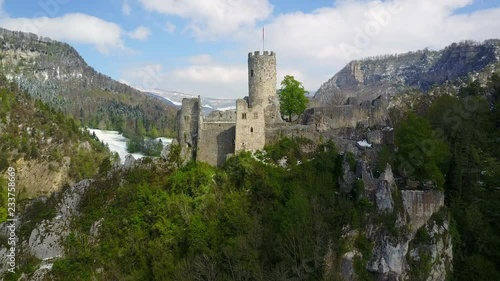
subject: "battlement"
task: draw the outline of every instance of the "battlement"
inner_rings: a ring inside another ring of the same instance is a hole
[[[249,57],[265,56],[275,56],[275,55],[274,51],[264,51],[262,55],[260,52],[261,51],[255,51],[253,52],[249,52],[248,57],[251,58]]]

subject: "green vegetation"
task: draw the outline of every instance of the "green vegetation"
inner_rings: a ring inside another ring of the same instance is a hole
[[[369,281],[374,280],[370,274],[365,268],[372,255],[373,245],[371,241],[367,239],[364,233],[359,233],[354,243],[355,247],[360,251],[361,256],[355,256],[354,261],[354,270],[359,280],[364,281]]]
[[[27,210],[26,214],[23,218],[24,222],[19,229],[18,236],[25,239],[29,238],[32,231],[36,225],[40,223],[44,220],[49,220],[55,217],[56,213],[56,206],[59,199],[58,194],[55,194],[50,197],[44,197],[38,198],[34,200],[27,206],[26,210]]]
[[[500,174],[500,75],[493,73],[486,88],[476,82],[472,82],[460,90],[457,95],[440,94],[419,116],[413,113],[409,113],[396,131],[397,151],[395,161],[397,165],[397,172],[419,181],[432,180],[445,191],[445,202],[451,214],[454,258],[452,280],[500,280],[500,232],[500,221],[498,217],[500,210],[500,194],[499,190]],[[429,269],[430,258],[423,248],[420,260],[411,265],[419,275],[414,276],[415,280],[425,279]],[[379,153],[380,157],[391,160],[391,151],[387,148]],[[417,240],[427,240],[422,230],[418,230]],[[436,221],[444,221],[437,214]]]
[[[295,80],[294,76],[286,75],[281,83],[281,88],[278,92],[280,103],[280,108],[282,116],[288,116],[288,121],[291,122],[293,115],[299,115],[303,113],[307,106],[308,100],[305,95],[307,92],[299,81]]]
[[[428,115],[431,122],[449,144],[452,154],[446,178],[445,188],[446,202],[450,209],[456,231],[453,238],[454,244],[454,270],[453,275],[455,280],[500,280],[500,232],[500,221],[498,217],[500,210],[500,193],[498,188],[500,181],[500,121],[498,114],[500,110],[500,78],[498,74],[494,74],[490,79],[488,87],[484,88],[477,83],[473,83],[459,91],[459,98],[440,97],[431,106]]]
[[[266,156],[274,163],[278,163],[279,160],[285,157],[289,163],[297,163],[297,161],[305,162],[309,158],[310,154],[303,152],[303,147],[312,145],[312,140],[300,137],[291,139],[291,138],[286,137],[281,139],[277,144],[265,147]]]
[[[404,209],[400,190],[392,191],[393,212],[376,213],[366,193],[370,190],[361,179],[354,179],[351,192],[343,194],[338,187],[343,163],[347,162],[351,171],[356,171],[356,159],[353,153],[339,155],[333,143],[329,142],[316,146],[310,140],[299,138],[285,138],[258,154],[241,153],[227,160],[223,167],[215,168],[203,163],[189,163],[183,166],[179,146],[172,146],[167,165],[147,165],[127,171],[112,171],[110,159],[102,145],[80,129],[77,122],[19,93],[8,92],[0,100],[0,117],[10,121],[12,116],[29,116],[22,120],[32,130],[18,130],[18,123],[10,122],[0,137],[6,161],[0,163],[1,169],[23,156],[26,160],[49,159],[57,163],[66,156],[71,155],[70,174],[75,180],[98,175],[80,205],[81,215],[73,219],[72,232],[65,241],[66,256],[54,263],[51,280],[98,280],[322,280],[328,278],[338,279],[341,256],[350,251],[355,252],[354,269],[359,280],[371,280],[375,278],[365,269],[375,246],[365,227],[371,222],[383,227],[382,231],[390,239],[398,239],[407,234],[408,228],[395,223]],[[431,221],[441,227],[449,220],[454,247],[454,269],[450,280],[498,280],[500,260],[500,220],[500,195],[498,185],[500,181],[500,76],[494,74],[486,88],[472,82],[455,96],[442,95],[429,102],[428,106],[407,114],[395,128],[395,147],[383,147],[379,152],[375,170],[382,172],[386,163],[394,164],[395,173],[421,182],[432,181],[440,189],[444,189],[447,207],[434,214]],[[418,258],[407,256],[411,280],[427,280],[433,259],[428,245],[434,240],[427,227],[421,227],[410,244],[410,249],[418,249]],[[36,223],[53,217],[58,195],[32,202],[25,224],[19,230],[20,236],[27,237]],[[43,146],[43,135],[52,135],[54,143],[71,145]],[[147,134],[143,123],[134,124],[142,135]],[[289,160],[286,169],[276,164],[285,157]],[[30,110],[21,107],[18,100],[34,105]],[[98,237],[92,236],[90,229],[94,229],[99,221]],[[333,269],[328,273],[325,269],[327,264]],[[5,198],[0,197],[0,204],[4,204]]]
[[[60,111],[76,120],[83,126],[102,129],[117,130],[126,134],[141,134],[141,125],[146,135],[152,136],[156,134],[173,136],[177,109],[162,102],[156,98],[143,93],[97,72],[92,68],[88,66],[76,50],[67,44],[54,41],[42,41],[35,37],[18,32],[2,32],[2,43],[0,47],[0,52],[4,59],[0,71],[6,75],[18,74],[22,79],[17,80],[18,86],[29,94],[33,99],[41,101],[58,111]],[[61,80],[54,74],[53,69],[58,69],[58,76],[67,77]],[[24,58],[32,55],[37,54],[36,58]]]
[[[73,232],[66,241],[66,256],[53,265],[53,280],[64,280],[69,273],[76,280],[214,280],[215,276],[223,280],[238,280],[245,278],[252,280],[276,280],[281,277],[305,280],[320,280],[324,273],[324,258],[328,250],[327,241],[340,241],[331,246],[336,253],[341,250],[343,228],[351,224],[354,216],[358,217],[359,227],[366,222],[368,212],[361,197],[356,199],[347,194],[339,194],[338,183],[342,158],[330,142],[310,153],[312,160],[291,166],[289,170],[255,160],[249,153],[242,153],[227,160],[223,168],[217,169],[202,163],[189,163],[180,169],[164,170],[157,165],[147,169],[137,168],[123,175],[117,174],[101,179],[94,183],[82,202],[82,215],[74,221]],[[357,264],[362,268],[366,265],[373,245],[364,235],[360,235],[353,244],[364,256]],[[283,142],[267,148],[266,154],[278,158],[282,157],[283,148],[300,146],[302,141],[283,140]],[[92,225],[103,218],[98,245],[88,234]],[[358,192],[362,191],[363,185],[359,184]],[[120,178],[126,180],[119,185]]]
[[[7,218],[7,214],[8,214],[7,210],[8,200],[8,194],[7,192],[8,182],[4,177],[0,176],[0,222],[4,222]]]
[[[109,152],[104,145],[89,135],[87,131],[81,129],[79,122],[54,109],[39,101],[35,101],[26,93],[20,90],[16,84],[8,82],[5,77],[0,74],[0,124],[1,128],[0,133],[0,173],[2,173],[10,166],[16,167],[16,162],[20,159],[24,159],[30,165],[37,163],[45,163],[51,172],[66,171],[64,166],[69,164],[68,174],[72,181],[78,181],[82,179],[91,177],[97,173],[99,165],[105,158],[109,158]],[[23,186],[18,186],[17,191],[18,193],[29,187]],[[28,196],[37,196],[38,194],[26,190]],[[17,181],[18,185],[23,183]]]
[[[127,141],[127,151],[130,153],[142,153],[147,156],[159,157],[163,148],[163,144],[161,140],[157,141],[153,139],[146,139],[141,135],[139,136],[134,136]]]
[[[405,120],[401,122],[400,126],[396,131],[396,144],[398,148],[396,155],[396,164],[400,172],[404,175],[408,175],[410,178],[422,181],[430,180],[436,184],[439,188],[443,188],[445,179],[442,171],[445,170],[449,156],[449,149],[447,143],[435,136],[431,126],[425,118],[418,116],[414,113],[410,113]]]

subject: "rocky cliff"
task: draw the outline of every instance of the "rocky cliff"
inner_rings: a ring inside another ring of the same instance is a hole
[[[43,277],[52,267],[53,260],[64,256],[64,243],[71,231],[71,222],[74,217],[78,215],[78,208],[82,196],[90,186],[91,180],[83,180],[62,192],[50,198],[45,197],[41,197],[33,201],[26,207],[26,211],[16,216],[16,226],[18,238],[17,241],[17,246],[20,250],[17,252],[19,259],[25,262],[31,259],[39,261],[37,270],[31,275],[30,280],[44,280]],[[2,266],[0,272],[6,272],[8,265],[8,256],[7,258],[8,247],[2,246],[0,249],[0,261]],[[8,227],[11,223],[2,223],[0,226],[0,235],[7,237],[9,231]],[[40,206],[44,206],[46,213],[38,214]]]
[[[360,171],[364,189],[363,196],[375,205],[375,210],[367,214],[368,219],[366,226],[361,229],[351,228],[346,228],[343,237],[344,241],[351,241],[348,249],[340,258],[341,280],[371,280],[433,280],[446,280],[450,273],[453,257],[450,230],[449,213],[444,207],[444,195],[442,191],[430,190],[398,190],[391,167],[387,166],[385,172],[381,174],[379,178],[373,178],[365,171]],[[351,192],[356,189],[355,184],[350,184],[350,191],[348,182],[341,180],[344,184],[344,192]],[[350,170],[344,170],[344,179],[354,175]]]
[[[356,173],[336,195],[357,193],[357,207],[338,211],[352,214],[360,212],[341,229],[340,239],[328,239],[324,227],[320,225],[314,237],[314,259],[308,259],[296,269],[303,277],[292,280],[305,280],[316,275],[319,280],[375,280],[446,280],[451,269],[452,249],[448,211],[443,208],[442,191],[402,191],[397,188],[390,166],[378,178],[374,178],[361,164],[357,172],[351,168],[345,166],[344,173]],[[135,249],[142,253],[143,249],[135,243],[154,243],[159,231],[164,231],[153,212],[167,213],[170,208],[164,206],[169,203],[155,196],[156,203],[147,200],[142,203],[144,192],[154,194],[154,188],[146,187],[141,191],[134,189],[125,193],[124,189],[132,181],[139,181],[145,171],[158,170],[165,177],[160,160],[134,161],[130,158],[124,166],[115,166],[104,178],[93,180],[84,180],[58,193],[31,201],[17,217],[18,253],[17,251],[19,280],[51,280],[54,274],[61,274],[61,270],[73,270],[68,264],[85,266],[74,270],[87,270],[98,280],[109,280],[106,274],[117,274],[107,268],[108,260],[101,260],[103,253],[109,259],[122,259],[129,266],[130,256],[108,256],[109,243],[110,235],[124,237],[113,249],[121,251],[133,241]],[[140,210],[150,221],[141,226],[152,231],[143,231],[145,241],[132,240],[130,232],[142,229],[137,226],[109,229],[110,222],[115,219],[124,224],[136,224],[139,217],[121,212],[117,213],[109,206],[126,204],[120,200],[140,200],[127,202],[131,204],[146,204],[146,208]],[[6,243],[0,243],[0,263],[5,264],[5,254],[8,250]],[[292,240],[290,249],[294,255],[310,248],[293,248],[300,240]],[[0,225],[0,238],[8,234],[7,222]],[[192,228],[194,217],[179,216]],[[290,280],[271,275],[258,280]],[[162,250],[163,244],[153,244],[160,246],[146,247],[146,251],[154,249]],[[209,174],[208,180],[216,185],[217,176]],[[170,240],[177,234],[166,231],[165,238]],[[169,259],[162,257],[154,261],[171,263]],[[343,214],[329,213],[332,218],[342,218]],[[200,276],[211,270],[203,267]],[[89,208],[90,204],[97,204],[99,209]],[[163,207],[159,209],[149,204],[158,204]],[[86,258],[73,260],[74,255]],[[6,270],[6,266],[0,269],[0,275]],[[169,181],[177,176],[169,175]],[[242,254],[248,256],[245,247]],[[235,205],[238,210],[244,205]],[[185,212],[182,206],[178,211]],[[257,237],[263,233],[255,232]],[[264,248],[263,253],[270,252]],[[325,252],[325,256],[318,255]]]
[[[497,67],[500,60],[500,40],[488,40],[482,43],[467,41],[453,44],[440,51],[421,50],[404,54],[382,56],[360,60],[352,61],[330,79],[321,86],[314,96],[316,103],[327,104],[338,95],[342,95],[346,98],[356,96],[360,101],[371,100],[385,93],[392,95],[410,89],[416,89],[427,92],[433,85],[440,85],[447,82],[457,82],[471,74],[487,71],[490,76],[490,67]]]

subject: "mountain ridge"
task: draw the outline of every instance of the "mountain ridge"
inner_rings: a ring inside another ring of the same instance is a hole
[[[156,98],[147,95],[127,85],[112,79],[108,76],[98,72],[86,63],[79,53],[69,44],[60,42],[34,34],[8,30],[0,28],[0,69],[10,81],[14,81],[34,98],[41,100],[51,106],[72,116],[84,125],[106,129],[114,129],[131,133],[137,133],[137,127],[143,127],[147,132],[155,128],[165,134],[172,133],[175,121],[176,109],[164,103],[158,103]]]
[[[140,89],[141,91],[155,96],[164,99],[170,103],[178,108],[182,105],[182,98],[197,98],[197,95],[184,93],[178,91],[174,91],[158,89],[154,89],[150,90]],[[223,99],[207,97],[200,96],[202,102],[202,106],[204,113],[208,113],[215,110],[234,110],[236,107],[236,99]]]
[[[360,101],[371,100],[383,94],[393,95],[411,89],[416,89],[426,92],[435,85],[440,85],[449,82],[456,83],[472,74],[484,71],[489,67],[497,68],[500,61],[500,39],[490,39],[480,43],[468,40],[452,44],[441,50],[433,51],[426,49],[401,54],[380,56],[351,61],[318,89],[314,96],[315,104],[328,104],[336,96],[341,96],[345,99],[351,97],[357,97]]]

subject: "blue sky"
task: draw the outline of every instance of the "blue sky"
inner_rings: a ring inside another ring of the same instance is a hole
[[[89,0],[85,1],[69,0],[0,0],[0,26],[8,29],[27,31],[69,43],[76,48],[87,62],[98,71],[139,88],[172,90],[212,97],[241,97],[247,95],[247,74],[246,61],[248,52],[262,48],[262,26],[266,27],[266,49],[273,50],[277,53],[279,82],[287,73],[296,76],[308,90],[314,91],[318,88],[351,60],[372,56],[413,51],[424,48],[439,49],[453,42],[469,39],[482,41],[491,38],[500,38],[500,0],[398,0],[388,1],[354,0],[331,1],[321,0],[310,1],[258,0]]]

